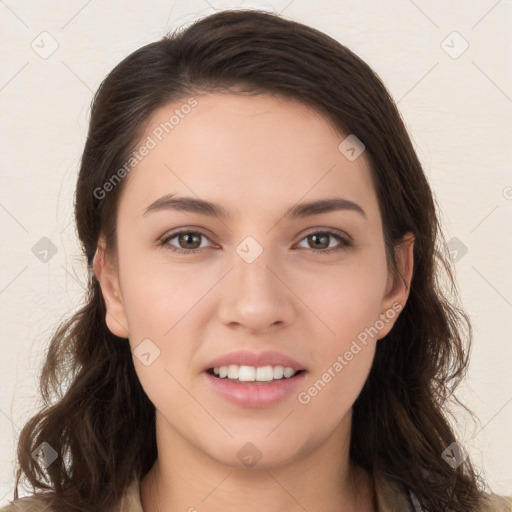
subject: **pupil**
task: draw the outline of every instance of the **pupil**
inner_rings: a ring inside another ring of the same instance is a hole
[[[311,235],[311,237],[314,241],[315,244],[318,243],[319,239],[323,239],[323,241],[320,241],[320,244],[324,244],[327,248],[329,244],[329,235],[323,234],[321,235]]]
[[[180,244],[181,246],[182,241],[185,245],[191,243],[195,246],[192,247],[189,246],[185,248],[189,248],[194,249],[200,246],[200,240],[198,235],[196,234],[192,234],[186,233],[188,234],[184,234],[180,235]],[[192,241],[193,238],[197,239],[194,241],[196,242],[194,245],[193,239]]]

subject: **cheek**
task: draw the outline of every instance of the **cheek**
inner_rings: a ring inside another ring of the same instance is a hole
[[[309,289],[306,302],[317,318],[315,325],[315,352],[317,363],[303,391],[304,395],[298,398],[299,403],[305,405],[312,404],[311,409],[319,408],[326,411],[331,408],[332,416],[343,414],[353,405],[365,382],[372,364],[379,332],[381,307],[386,278],[386,266],[378,257],[363,258],[352,260],[351,264],[315,278],[315,286]]]
[[[361,347],[359,352],[352,355],[350,362],[345,355],[340,354],[340,359],[335,359],[319,373],[313,376],[304,388],[297,394],[297,401],[298,417],[302,416],[304,424],[308,424],[311,431],[320,439],[327,437],[341,424],[347,425],[347,421],[353,406],[363,387],[369,373],[373,359],[374,351],[374,344]]]
[[[383,296],[387,278],[385,264],[378,257],[371,257],[352,258],[340,265],[315,274],[313,283],[309,280],[303,284],[300,293],[310,310],[317,318],[316,326],[318,333],[323,335],[318,337],[325,343],[323,353],[328,354],[341,350],[361,333],[372,327],[378,319],[381,312]]]
[[[158,410],[172,410],[175,406],[184,414],[197,414],[193,403],[185,390],[190,380],[191,361],[198,347],[194,333],[197,322],[197,301],[208,291],[204,281],[186,279],[183,274],[174,270],[147,266],[129,274],[126,267],[124,290],[125,311],[130,333],[129,340],[134,356],[134,365],[141,384],[151,401]],[[140,356],[145,353],[150,353],[149,362]]]
[[[310,421],[319,422],[318,428],[326,432],[337,424],[350,410],[362,389],[370,371],[374,356],[379,331],[374,327],[379,318],[380,303],[378,290],[372,282],[365,283],[360,276],[358,280],[347,279],[351,286],[331,288],[329,300],[324,301],[323,308],[319,309],[326,327],[318,324],[314,350],[317,360],[309,378],[297,397],[298,404],[305,407],[304,411]]]
[[[162,263],[152,264],[144,254],[139,257],[132,253],[120,263],[124,307],[130,332],[135,337],[152,337],[164,340],[170,337],[175,328],[195,307],[201,297],[205,295],[212,286],[213,276],[200,275],[189,270],[184,271],[182,266]]]

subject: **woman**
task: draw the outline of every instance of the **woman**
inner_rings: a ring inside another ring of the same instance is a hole
[[[448,400],[466,370],[471,329],[467,315],[445,296],[438,284],[441,269],[454,282],[443,247],[432,193],[396,107],[376,74],[347,48],[312,28],[255,10],[216,13],[173,35],[139,49],[118,65],[103,82],[95,98],[76,190],[76,223],[91,272],[86,305],[54,334],[40,382],[48,406],[27,423],[19,440],[17,485],[23,475],[39,493],[28,499],[18,499],[6,510],[100,511],[243,510],[455,511],[512,510],[511,501],[484,493],[476,473],[446,419]]]

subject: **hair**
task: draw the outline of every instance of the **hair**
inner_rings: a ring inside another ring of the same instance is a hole
[[[312,107],[343,134],[353,134],[363,142],[382,218],[388,270],[398,276],[394,250],[406,232],[415,236],[413,273],[408,300],[390,333],[377,344],[373,365],[366,382],[353,407],[350,455],[352,462],[372,475],[388,478],[409,490],[431,511],[469,512],[478,510],[483,496],[479,478],[469,459],[454,469],[440,456],[455,439],[448,410],[454,391],[467,369],[472,330],[468,315],[458,306],[456,284],[439,223],[433,194],[395,103],[376,73],[349,49],[322,32],[274,14],[251,10],[218,11],[133,52],[115,67],[102,82],[92,102],[90,123],[77,180],[75,207],[77,229],[90,271],[100,236],[105,235],[106,250],[115,256],[117,207],[126,179],[122,180],[101,198],[97,192],[125,165],[146,131],[150,117],[157,108],[207,93],[233,90],[282,96]],[[154,406],[145,393],[135,372],[129,342],[110,333],[105,321],[106,308],[97,278],[90,272],[85,304],[54,331],[39,382],[45,406],[26,423],[19,437],[15,498],[22,475],[56,512],[114,510],[131,481],[146,474],[157,458]],[[45,441],[60,455],[46,470],[35,461],[31,453]]]

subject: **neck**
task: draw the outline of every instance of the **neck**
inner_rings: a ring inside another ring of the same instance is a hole
[[[373,512],[375,508],[371,479],[367,473],[351,464],[348,456],[349,438],[344,427],[335,432],[324,443],[308,453],[298,456],[289,462],[259,469],[228,466],[217,461],[188,443],[175,432],[166,431],[165,437],[158,433],[163,431],[157,427],[158,449],[159,457],[151,469],[142,479],[140,485],[141,502],[144,512],[167,512],[171,510],[180,510],[192,512],[223,512],[238,511],[242,506],[245,512],[259,512],[263,509],[267,512],[299,512],[321,510],[328,512]]]

